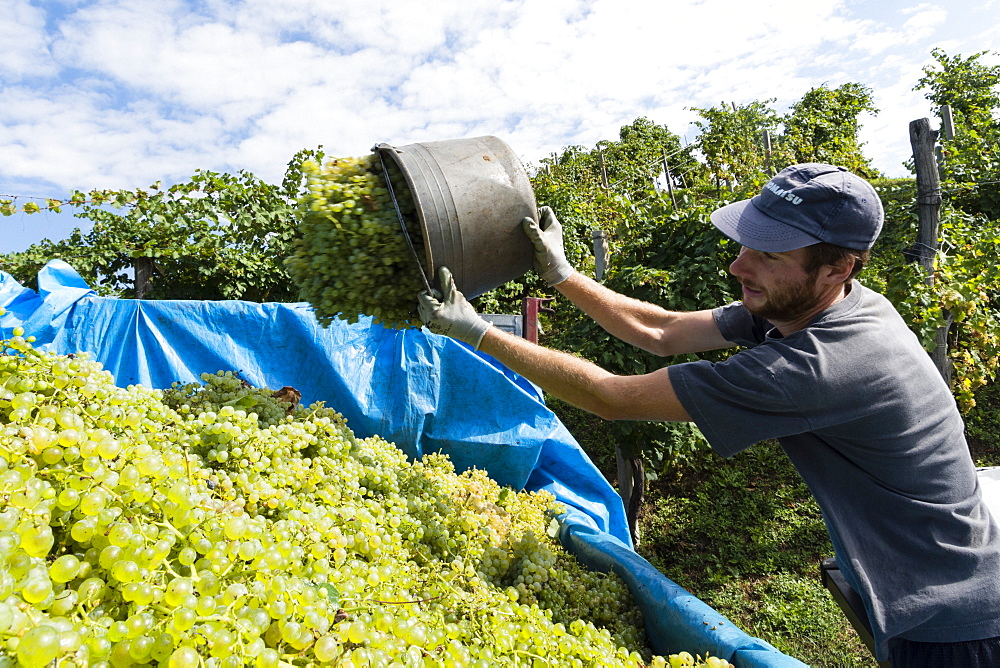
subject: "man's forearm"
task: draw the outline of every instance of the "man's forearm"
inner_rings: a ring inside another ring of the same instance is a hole
[[[606,419],[659,420],[687,421],[691,420],[672,389],[667,368],[639,376],[616,376],[587,360],[562,352],[539,346],[494,327],[489,329],[483,338],[479,349],[497,359],[513,371],[538,385],[546,392],[566,402]]]
[[[710,311],[686,313],[669,311],[661,307],[620,294],[579,273],[575,273],[566,280],[556,285],[556,289],[613,336],[630,344],[657,355],[664,356],[718,349],[730,346],[718,331]]]

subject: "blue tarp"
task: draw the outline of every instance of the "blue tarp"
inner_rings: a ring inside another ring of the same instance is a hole
[[[288,385],[300,390],[303,402],[323,401],[343,414],[352,430],[361,437],[378,435],[396,444],[412,457],[439,451],[448,455],[459,471],[472,467],[484,469],[498,482],[519,489],[551,491],[569,510],[563,519],[561,540],[588,568],[616,571],[629,585],[644,612],[651,648],[662,654],[684,651],[719,656],[741,667],[780,667],[805,665],[750,636],[657,571],[632,549],[621,500],[558,418],[545,406],[539,389],[494,360],[452,340],[421,330],[392,331],[364,319],[353,325],[339,320],[326,327],[319,324],[308,304],[256,303],[237,301],[135,300],[98,297],[68,263],[54,259],[39,272],[37,293],[20,285],[8,274],[0,272],[0,327],[5,338],[17,325],[36,338],[35,347],[60,353],[87,352],[113,374],[118,385],[140,384],[156,388],[199,380],[202,372],[237,371],[251,384],[275,389]]]

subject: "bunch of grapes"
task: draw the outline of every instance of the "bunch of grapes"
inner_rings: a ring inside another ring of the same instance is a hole
[[[163,391],[163,402],[184,414],[196,414],[209,411],[218,411],[227,406],[255,414],[261,427],[277,424],[281,422],[298,407],[297,400],[293,403],[268,389],[254,387],[241,377],[237,371],[220,371],[213,374],[204,373],[200,376],[202,383],[174,383],[171,388]]]
[[[298,406],[266,420],[233,404],[231,375],[208,375],[205,387],[163,392],[138,386],[115,387],[111,374],[91,359],[40,352],[17,332],[0,347],[0,666],[88,665],[109,668],[148,665],[182,668],[254,666],[604,666],[729,665],[713,656],[703,663],[686,654],[653,657],[645,647],[641,617],[626,587],[616,575],[587,572],[553,540],[552,522],[561,509],[551,495],[503,489],[478,469],[457,475],[447,457],[432,454],[412,463],[397,447],[379,437],[357,438],[339,413],[321,404]],[[288,404],[263,392],[253,407],[267,413],[266,402]]]
[[[286,267],[303,300],[312,305],[319,320],[325,324],[337,318],[353,323],[363,314],[388,327],[400,329],[420,325],[416,311],[417,295],[422,289],[420,270],[409,248],[388,189],[391,184],[409,236],[419,259],[424,257],[424,244],[412,196],[394,162],[386,160],[390,181],[388,185],[378,156],[369,155],[364,157],[331,159],[321,166],[314,162],[303,163],[308,193],[301,198],[299,233],[293,252],[286,260]]]

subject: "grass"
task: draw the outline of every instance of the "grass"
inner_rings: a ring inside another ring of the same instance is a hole
[[[762,638],[783,652],[817,668],[866,668],[878,666],[820,580],[819,563],[833,552],[818,506],[777,444],[765,441],[728,460],[705,449],[668,468],[648,486],[639,519],[641,541],[636,551],[672,580],[690,591],[751,635]],[[979,466],[1000,466],[1000,384],[994,383],[978,393],[976,408],[966,417],[968,438],[973,458]],[[605,424],[598,418],[553,400],[550,404],[612,484],[617,483],[613,444]]]

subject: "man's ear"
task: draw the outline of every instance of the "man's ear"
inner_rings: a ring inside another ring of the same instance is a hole
[[[820,271],[820,275],[824,282],[833,285],[844,283],[849,279],[853,271],[856,259],[852,254],[842,258],[837,263],[822,266]]]

